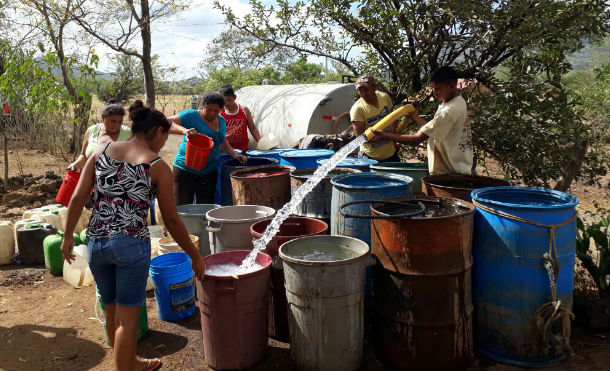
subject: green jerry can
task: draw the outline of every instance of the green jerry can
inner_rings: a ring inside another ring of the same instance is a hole
[[[46,268],[49,269],[50,273],[56,276],[62,276],[63,272],[63,259],[61,250],[61,246],[64,236],[64,231],[60,231],[56,234],[47,236],[43,241],[44,259]],[[73,233],[74,242],[75,246],[82,244],[82,242],[78,234]]]
[[[83,229],[80,234],[80,237],[81,243],[86,245],[88,241],[87,240],[87,235],[86,237],[87,229]]]

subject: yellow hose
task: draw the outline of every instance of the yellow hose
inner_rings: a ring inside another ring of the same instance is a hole
[[[372,139],[375,135],[372,130],[383,130],[389,125],[390,125],[401,117],[407,114],[415,111],[415,107],[411,104],[407,104],[395,110],[386,116],[382,119],[376,124],[370,128],[367,129],[364,133],[368,140]]]

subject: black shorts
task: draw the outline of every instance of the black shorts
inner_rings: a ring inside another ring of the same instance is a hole
[[[174,181],[174,192],[177,204],[178,205],[191,204],[195,203],[202,204],[214,204],[214,199],[218,172],[215,170],[207,174],[201,175],[193,174],[187,171],[182,170],[176,167],[173,167]]]

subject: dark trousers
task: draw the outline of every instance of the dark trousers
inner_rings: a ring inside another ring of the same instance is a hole
[[[204,175],[199,175],[193,174],[175,167],[173,167],[174,181],[174,192],[177,205],[192,204],[196,202],[199,204],[213,204],[217,178],[217,172],[216,170]]]

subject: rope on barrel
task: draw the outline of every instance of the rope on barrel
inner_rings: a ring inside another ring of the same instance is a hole
[[[571,352],[570,339],[571,328],[570,323],[574,318],[574,314],[557,298],[556,287],[557,289],[557,278],[559,274],[559,264],[555,236],[556,229],[572,223],[577,217],[577,213],[571,218],[561,223],[549,225],[530,220],[510,214],[482,205],[473,199],[473,204],[480,209],[489,213],[509,219],[528,224],[549,229],[550,234],[549,249],[542,257],[542,265],[547,272],[549,279],[551,300],[540,306],[536,311],[534,319],[539,338],[547,352],[551,349],[551,328],[554,323],[561,321],[561,333],[557,339],[564,348]]]

